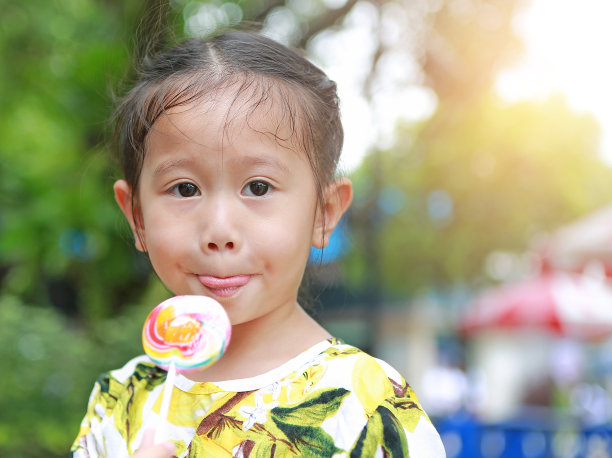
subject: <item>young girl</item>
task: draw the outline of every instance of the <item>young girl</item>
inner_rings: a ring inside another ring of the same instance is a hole
[[[149,431],[156,425],[160,404],[160,394],[166,373],[144,356],[135,358],[120,369],[102,375],[96,383],[78,436],[72,448],[74,457],[176,456],[180,457],[365,456],[403,456],[435,458],[445,456],[440,438],[405,380],[389,365],[333,338],[301,308],[296,298],[311,246],[323,248],[352,199],[351,181],[334,176],[343,140],[335,83],[304,58],[276,42],[252,33],[232,32],[210,39],[190,39],[148,62],[135,86],[119,103],[117,115],[119,145],[125,178],[114,184],[115,198],[134,232],[136,247],[147,254],[158,276],[175,295],[207,295],[222,303],[233,325],[231,346],[217,363],[195,374],[177,376],[168,417],[168,444],[152,445]]]

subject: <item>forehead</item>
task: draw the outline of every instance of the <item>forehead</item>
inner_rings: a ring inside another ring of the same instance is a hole
[[[304,101],[295,90],[284,83],[266,78],[232,81],[207,90],[203,89],[194,93],[188,90],[156,98],[162,102],[157,110],[158,114],[146,139],[147,144],[158,133],[173,130],[186,135],[189,128],[197,129],[199,124],[205,126],[208,131],[216,133],[215,137],[228,146],[238,136],[257,134],[277,143],[281,147],[298,152],[308,154],[309,148],[305,134]]]

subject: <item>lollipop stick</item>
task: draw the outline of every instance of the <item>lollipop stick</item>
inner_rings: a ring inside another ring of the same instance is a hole
[[[167,377],[165,382],[163,391],[159,417],[155,434],[155,444],[158,444],[166,440],[164,432],[167,421],[169,409],[174,383],[176,372],[175,362],[171,362],[167,372]]]

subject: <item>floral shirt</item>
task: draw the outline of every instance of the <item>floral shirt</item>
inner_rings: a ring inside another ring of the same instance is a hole
[[[441,440],[410,387],[391,366],[351,346],[332,338],[319,343],[276,369],[252,378],[220,382],[195,382],[179,374],[176,378],[165,433],[176,444],[176,457],[259,457],[288,456],[369,457],[380,456],[434,458],[445,456]],[[156,367],[147,356],[140,356],[130,361],[122,368],[102,375],[96,383],[90,398],[88,410],[72,448],[72,458],[91,457],[127,457],[139,448],[145,430],[154,428],[157,424],[166,372]]]

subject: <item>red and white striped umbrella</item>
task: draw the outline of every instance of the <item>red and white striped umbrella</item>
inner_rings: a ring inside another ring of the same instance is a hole
[[[603,279],[592,276],[563,273],[557,272],[539,276],[516,283],[503,285],[486,291],[478,297],[468,308],[460,323],[460,329],[464,334],[469,335],[491,328],[520,329],[529,328],[564,336],[584,340],[599,340],[612,335],[612,285]]]

